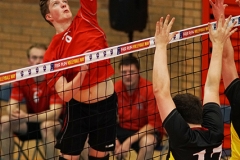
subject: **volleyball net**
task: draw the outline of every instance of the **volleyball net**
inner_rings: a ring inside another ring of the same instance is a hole
[[[151,81],[152,77],[153,59],[155,43],[154,37],[145,39],[111,47],[96,51],[86,53],[71,57],[37,65],[23,68],[3,73],[0,74],[0,82],[1,88],[0,92],[1,102],[1,111],[0,109],[1,116],[7,114],[9,96],[11,91],[11,83],[55,72],[61,71],[107,59],[110,59],[112,65],[115,69],[115,75],[112,77],[114,82],[119,81],[122,77],[118,71],[118,66],[123,56],[127,56],[128,54],[132,54],[138,58],[141,67],[140,74],[143,77]],[[207,35],[209,29],[207,24],[197,26],[178,31],[178,33],[170,42],[168,46],[168,63],[171,82],[171,92],[173,96],[180,93],[191,93],[201,98],[210,59],[211,55],[211,44]],[[229,155],[230,145],[230,135],[229,124],[230,120],[229,115],[230,109],[229,104],[223,94],[223,87],[221,84],[220,91],[222,107],[222,112],[224,116],[224,120],[225,128],[224,133],[225,137],[224,141],[223,150],[223,155]],[[26,157],[29,157],[35,154],[36,146],[24,145],[17,149],[14,149],[14,156],[24,152]],[[239,54],[239,32],[236,32],[233,36],[233,43],[236,54],[235,58],[237,67],[240,59]],[[166,151],[162,151],[162,147],[166,146],[165,140],[161,140],[161,147],[155,150],[154,159],[161,159],[166,153]],[[237,20],[236,27],[240,26],[240,16],[234,16],[229,23],[231,24]],[[42,143],[35,143],[41,148],[43,155],[45,151]],[[25,101],[19,103],[19,107],[25,107]],[[212,28],[216,29],[216,22],[211,23]],[[1,138],[1,147],[4,145]],[[6,137],[16,139],[16,135],[13,137]],[[20,142],[15,140],[15,144]],[[129,157],[131,160],[131,155],[129,152]],[[37,159],[41,159],[41,157],[37,157]]]

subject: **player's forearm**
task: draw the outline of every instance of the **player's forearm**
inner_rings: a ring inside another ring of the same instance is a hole
[[[78,92],[79,92],[81,86],[83,81],[86,74],[86,72],[84,71],[82,72],[80,72],[76,75],[72,81],[68,82],[67,82],[65,78],[64,79],[59,81],[56,87],[55,87],[58,94],[60,98],[64,100],[66,102],[70,101],[72,99],[73,95],[74,95]],[[62,83],[64,84],[61,84]]]
[[[152,125],[148,124],[144,126],[139,130],[139,131],[127,139],[128,140],[132,141],[131,142],[131,144],[132,144],[141,139],[141,138],[147,134],[153,133],[154,131],[154,127]]]
[[[155,94],[162,93],[169,93],[170,91],[170,82],[168,70],[167,61],[167,53],[166,46],[157,46],[156,49],[154,57],[153,74],[153,90]]]
[[[20,110],[20,102],[16,101],[17,100],[10,99],[9,104],[7,108],[7,113],[9,114],[16,110]]]
[[[42,113],[33,114],[29,114],[28,117],[27,116],[29,122],[41,122],[49,120],[58,120],[61,112],[61,109],[56,109],[58,110],[53,110],[41,112]]]
[[[224,46],[220,45],[213,44],[213,50],[210,65],[208,71],[207,77],[204,90],[205,94],[204,95],[203,104],[210,102],[210,101],[215,102],[219,104],[219,87],[221,75],[222,67],[222,55],[223,47]],[[211,98],[211,99],[209,98],[210,96]]]
[[[222,75],[225,88],[227,88],[230,83],[235,79],[239,76],[238,75],[235,63],[234,56],[234,50],[232,46],[232,44],[230,38],[228,38],[228,39],[225,43],[223,51],[222,69]]]

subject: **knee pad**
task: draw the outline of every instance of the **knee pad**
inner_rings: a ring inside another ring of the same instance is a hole
[[[107,156],[103,157],[96,157],[88,156],[88,159],[91,160],[109,160],[109,153]]]
[[[65,157],[59,156],[59,160],[68,160],[64,158]]]

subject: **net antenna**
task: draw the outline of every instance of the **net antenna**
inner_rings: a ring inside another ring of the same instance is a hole
[[[148,38],[123,44],[99,50],[78,55],[66,58],[37,65],[23,68],[7,72],[1,73],[0,76],[0,85],[11,83],[17,81],[34,77],[60,71],[71,68],[103,60],[116,57],[127,54],[155,47],[155,41],[154,37]],[[205,24],[197,26],[177,31],[178,32],[169,43],[172,43],[204,35],[209,33],[208,24]],[[231,20],[228,25],[232,24],[236,21],[235,27],[240,26],[240,16],[236,16],[231,18]],[[217,25],[216,21],[210,23],[213,29],[215,30]]]

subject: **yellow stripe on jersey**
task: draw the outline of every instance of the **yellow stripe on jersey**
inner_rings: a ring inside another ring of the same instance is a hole
[[[231,153],[232,151],[231,156],[231,160],[240,160],[240,140],[237,133],[236,132],[231,122]]]
[[[172,154],[172,152],[170,152],[170,156],[168,160],[175,160]]]

